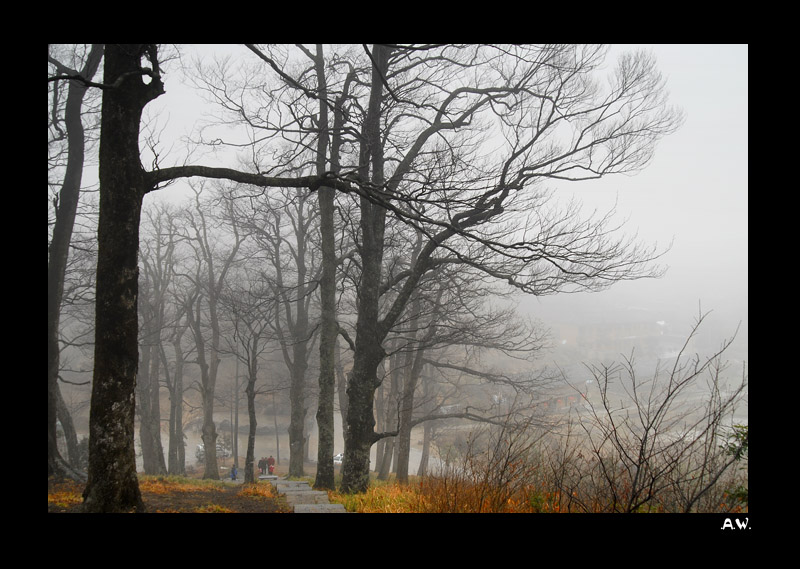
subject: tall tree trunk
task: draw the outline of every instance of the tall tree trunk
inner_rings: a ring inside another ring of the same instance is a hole
[[[406,362],[401,362],[401,359],[408,359],[408,354],[404,355],[398,352],[391,356],[390,383],[388,393],[383,399],[383,403],[380,403],[381,399],[380,395],[376,398],[378,402],[375,406],[384,408],[378,414],[379,423],[384,431],[391,431],[396,430],[398,421],[397,408],[401,371],[405,366]],[[396,437],[382,438],[383,446],[382,452],[378,452],[376,460],[376,468],[379,480],[387,480],[391,471],[393,462],[396,452]],[[382,384],[380,391],[387,391],[386,386]]]
[[[320,356],[319,389],[319,402],[316,416],[318,428],[318,443],[317,472],[314,487],[320,489],[334,489],[334,469],[333,465],[334,445],[334,407],[335,385],[335,364],[334,349],[337,339],[337,331],[335,297],[335,260],[333,216],[334,204],[334,190],[327,188],[319,188],[319,200],[321,221],[322,271],[320,286],[321,290]]]
[[[164,290],[166,283],[161,277],[158,270],[147,270],[151,267],[145,259],[144,290],[148,291],[140,300],[143,334],[137,388],[140,443],[142,451],[142,462],[145,474],[158,475],[166,474],[167,470],[161,438],[160,403],[160,385],[159,381],[162,346],[161,335],[164,319]],[[156,255],[155,263],[162,261],[160,255]]]
[[[430,455],[430,444],[435,427],[429,422],[423,424],[423,443],[420,462],[417,472],[417,476],[421,477],[427,475]]]
[[[353,368],[347,391],[348,401],[347,426],[345,430],[345,453],[342,469],[342,491],[350,493],[366,491],[369,485],[369,462],[370,448],[378,439],[374,431],[375,420],[373,413],[374,393],[378,386],[377,369],[386,354],[381,343],[386,335],[380,331],[379,323],[379,304],[386,215],[386,211],[362,197],[360,201],[362,242],[360,249],[362,264],[359,289],[359,307],[356,328],[355,350]],[[361,150],[360,178],[378,187],[384,183],[383,155],[380,136],[380,110],[384,79],[388,68],[389,48],[377,44],[373,50],[373,65],[370,97],[364,125],[364,141]]]
[[[206,380],[202,390],[203,414],[203,420],[201,432],[201,437],[204,447],[204,470],[203,479],[220,480],[216,449],[217,432],[213,417],[214,403],[214,387],[209,380],[210,374],[207,370],[205,373]]]
[[[216,480],[220,479],[216,448],[217,433],[214,421],[214,413],[216,382],[221,359],[220,346],[221,337],[218,313],[219,298],[226,276],[237,254],[242,241],[235,223],[232,224],[235,239],[232,247],[220,268],[215,268],[214,250],[209,242],[206,221],[200,198],[200,192],[196,192],[195,201],[199,224],[194,225],[195,241],[200,257],[205,263],[205,274],[197,273],[198,296],[194,301],[196,307],[192,316],[192,326],[197,348],[197,361],[201,369],[201,389],[203,409],[202,441],[203,439],[205,461],[203,478]],[[211,337],[206,357],[206,342],[201,329],[201,305],[204,300],[208,303],[208,324],[211,333]]]
[[[108,44],[105,51],[104,84],[111,86],[103,91],[99,162],[100,206],[98,229],[98,247],[94,368],[90,415],[89,459],[88,479],[84,494],[84,508],[88,512],[144,511],[137,475],[134,443],[135,389],[138,360],[138,316],[137,311],[139,226],[143,196],[151,190],[140,162],[139,147],[139,128],[142,111],[148,102],[163,93],[163,84],[156,74],[147,85],[142,80],[142,56],[149,55],[154,71],[158,72],[155,45],[118,45]]]
[[[333,462],[335,433],[334,428],[334,403],[336,387],[336,372],[338,345],[337,341],[338,327],[336,319],[336,263],[334,213],[334,203],[335,193],[333,188],[321,187],[318,191],[322,265],[320,285],[321,307],[320,346],[319,402],[317,418],[319,432],[317,474],[314,486],[320,489],[334,489],[334,467]],[[325,158],[328,136],[327,86],[325,79],[322,46],[317,46],[316,72],[320,80],[320,122],[323,130],[320,134],[317,163],[317,173],[323,175],[326,169]],[[337,100],[334,109],[334,122],[330,148],[330,168],[333,173],[340,173],[339,151],[342,142],[341,135],[344,118],[343,104],[349,96],[349,86],[355,76],[351,71],[346,80],[341,95]],[[340,391],[340,409],[346,408]]]
[[[57,411],[58,419],[62,426],[64,432],[67,451],[67,459],[69,463],[73,468],[77,469],[79,460],[78,455],[79,454],[77,433],[75,429],[73,420],[61,393],[60,390],[57,390]]]
[[[239,423],[239,374],[238,370],[239,362],[237,358],[236,378],[235,376],[233,411],[233,420],[231,421],[232,427],[232,443],[233,463],[238,469],[239,462],[238,445]]]
[[[204,443],[205,455],[205,466],[203,478],[216,480],[220,479],[216,443],[218,435],[213,415],[214,411],[216,380],[220,361],[218,352],[219,338],[218,327],[216,321],[216,307],[214,302],[210,300],[212,336],[210,355],[211,360],[208,364],[203,389],[203,414],[202,439]]]
[[[289,461],[289,476],[298,477],[304,476],[305,437],[305,420],[307,411],[305,382],[306,368],[306,346],[305,341],[294,338],[293,354],[294,360],[290,372],[291,381],[290,392],[291,410],[290,414],[289,437],[290,456]]]
[[[159,321],[159,336],[157,339],[157,345],[153,348],[156,352],[153,357],[151,362],[150,377],[150,383],[147,395],[150,401],[149,408],[149,421],[150,425],[149,434],[151,438],[151,446],[153,451],[154,469],[154,474],[166,474],[167,471],[161,434],[160,389],[160,364],[161,360],[158,356],[161,348],[160,331],[161,325]]]
[[[376,427],[380,429],[386,425],[385,403],[387,398],[385,383],[382,383],[376,391],[374,406],[374,412],[376,420]],[[376,458],[375,465],[375,470],[378,474],[378,479],[382,480],[387,479],[381,476],[384,472],[384,460],[386,453],[387,439],[379,439],[375,445],[375,454]],[[388,477],[388,470],[386,474]]]
[[[414,395],[422,368],[424,349],[420,348],[414,355],[413,364],[406,368],[402,395],[400,401],[400,413],[397,440],[398,451],[397,462],[397,481],[402,484],[408,484],[411,441],[411,432],[414,407]]]
[[[337,338],[334,344],[334,354],[336,377],[336,388],[339,404],[340,413],[343,426],[346,426],[346,419],[348,406],[347,401],[347,393],[346,393],[349,374],[345,374],[343,364],[341,360],[341,350]]]
[[[139,439],[142,452],[142,464],[145,474],[160,475],[167,472],[160,432],[160,392],[158,379],[160,370],[160,318],[156,317],[152,316],[145,319],[144,327],[147,331],[144,336],[145,340],[141,350],[142,356],[139,366],[140,373],[137,382],[138,411],[139,419]],[[158,313],[158,307],[153,311],[148,311],[154,314]]]
[[[246,392],[249,422],[249,426],[245,464],[245,483],[255,483],[255,478],[254,470],[255,466],[255,441],[257,425],[255,402],[255,386],[257,375],[256,364],[254,360],[249,367],[248,379],[245,391]],[[255,347],[252,354],[255,360]]]
[[[308,435],[306,421],[310,403],[307,391],[307,373],[312,334],[309,323],[309,288],[307,280],[306,251],[309,241],[308,227],[305,220],[305,209],[306,197],[298,192],[298,203],[294,225],[295,250],[293,256],[297,271],[295,283],[289,295],[279,275],[278,284],[283,300],[290,345],[285,345],[287,339],[282,338],[282,349],[285,361],[290,371],[290,401],[291,407],[289,431],[290,458],[289,463],[289,476],[300,477],[304,476],[304,464],[307,452],[306,444]],[[276,262],[280,262],[280,247],[276,247]],[[290,316],[294,306],[294,319]]]
[[[150,394],[151,360],[153,356],[153,347],[149,342],[145,333],[145,339],[140,351],[141,358],[138,367],[138,375],[136,383],[137,407],[137,414],[139,418],[139,444],[141,448],[142,464],[143,469],[146,474],[157,474],[157,463],[151,430],[151,405]],[[150,323],[145,320],[144,328],[148,327]]]
[[[320,214],[321,270],[320,282],[321,310],[320,318],[319,377],[319,398],[316,416],[318,435],[317,469],[314,487],[318,489],[334,489],[334,423],[333,408],[335,384],[334,349],[337,333],[335,299],[335,284],[336,262],[334,220],[334,189],[322,186],[318,191],[318,201]],[[325,71],[323,47],[319,43],[316,47],[315,65],[320,103],[319,134],[318,141],[316,170],[318,175],[323,175],[327,169],[328,129],[327,85]],[[332,156],[332,171],[338,171],[338,160]],[[335,112],[334,121],[338,120]]]
[[[68,158],[64,180],[59,194],[52,239],[49,247],[47,307],[48,317],[48,372],[47,381],[48,403],[48,475],[68,476],[83,479],[82,475],[67,467],[58,451],[56,431],[59,392],[58,379],[60,348],[58,338],[59,321],[70,242],[76,216],[83,170],[85,145],[81,109],[87,87],[78,81],[70,81],[64,119],[67,130]],[[103,44],[93,44],[85,65],[80,74],[88,80],[92,79],[103,57]]]
[[[382,251],[382,223],[378,219],[377,228],[381,234],[362,248],[362,262],[363,270],[359,292],[359,309],[356,331],[354,362],[347,390],[348,408],[345,433],[345,455],[342,467],[342,491],[347,493],[364,492],[369,486],[370,448],[378,439],[374,431],[374,395],[379,383],[377,371],[386,354],[383,348],[378,325],[378,307]],[[376,215],[380,219],[385,212],[372,209],[373,215],[362,221],[362,226],[369,225]]]
[[[186,329],[185,325],[176,325],[175,336],[172,341],[175,354],[175,367],[170,392],[170,413],[169,417],[170,431],[168,445],[168,474],[185,475],[185,452],[183,426],[183,369],[184,361],[181,340]],[[162,357],[166,362],[166,356],[162,348]]]
[[[281,463],[280,452],[280,434],[278,429],[277,412],[277,407],[275,401],[275,395],[274,391],[271,395],[273,416],[273,424],[275,435],[276,459],[276,463],[279,464]]]
[[[201,438],[203,442],[204,456],[204,471],[203,478],[218,480],[219,474],[216,456],[216,442],[217,434],[213,419],[214,399],[214,386],[209,365],[206,356],[206,342],[202,335],[201,318],[201,310],[202,296],[198,294],[187,306],[190,324],[194,338],[197,352],[196,361],[200,369],[200,389],[203,412],[203,420],[201,430]]]

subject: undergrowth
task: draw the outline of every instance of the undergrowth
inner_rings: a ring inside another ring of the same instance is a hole
[[[139,487],[147,512],[154,513],[274,513],[287,511],[285,505],[278,498],[277,493],[272,485],[267,483],[251,484],[237,484],[222,480],[198,479],[180,476],[159,476],[139,475]],[[59,481],[51,480],[48,484],[48,512],[57,513],[82,513],[84,484],[67,480]]]
[[[414,478],[407,484],[401,484],[394,481],[384,482],[374,481],[366,492],[359,494],[343,494],[329,490],[329,498],[332,503],[342,503],[348,512],[357,513],[545,513],[600,512],[607,511],[607,506],[599,496],[592,502],[578,502],[575,495],[566,495],[561,491],[531,486],[520,487],[514,494],[506,496],[501,500],[487,498],[499,494],[499,489],[487,487],[483,484],[431,476],[422,478]],[[723,494],[723,500],[718,505],[715,511],[739,513],[748,509],[737,503],[730,494]],[[661,513],[664,509],[656,507],[643,507],[637,511],[641,513]]]

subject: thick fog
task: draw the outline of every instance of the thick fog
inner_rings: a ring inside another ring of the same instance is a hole
[[[672,335],[688,334],[697,314],[711,311],[702,328],[702,336],[712,348],[739,330],[729,355],[737,360],[747,360],[748,182],[748,47],[744,45],[618,45],[609,52],[606,65],[610,70],[617,56],[625,50],[650,50],[667,82],[671,102],[685,113],[685,122],[680,129],[660,142],[652,162],[637,175],[552,185],[560,201],[576,197],[589,215],[595,208],[600,214],[616,206],[616,219],[624,224],[624,231],[646,244],[656,243],[666,251],[659,263],[667,270],[662,278],[617,283],[604,292],[565,294],[539,298],[520,298],[522,306],[546,326],[553,328],[553,342],[562,346],[566,339],[559,336],[562,327],[642,319],[663,323]],[[178,138],[196,131],[211,108],[203,102],[202,92],[182,82],[178,73],[166,78],[166,93],[148,106],[148,115],[155,120],[153,129],[164,129],[161,135],[163,149],[173,148],[174,155],[167,155],[167,162],[180,161]],[[185,63],[200,55],[209,62],[216,57],[249,55],[244,45],[181,46]],[[180,200],[187,182],[179,182],[150,199]],[[192,161],[212,164],[215,154],[193,155]]]
[[[643,47],[652,51],[668,84],[671,102],[682,108],[686,116],[683,127],[660,142],[650,166],[637,175],[561,185],[557,192],[580,199],[587,211],[616,207],[621,219],[627,219],[626,230],[644,242],[671,246],[660,261],[668,269],[662,278],[618,283],[605,292],[556,296],[530,300],[526,305],[547,323],[608,322],[630,319],[648,319],[668,324],[672,334],[687,334],[698,313],[711,311],[702,328],[702,337],[713,348],[740,328],[729,356],[737,360],[747,358],[748,288],[748,110],[747,105],[748,47],[740,45],[651,45],[615,47],[610,56],[623,49]]]
[[[617,175],[593,181],[546,183],[556,203],[565,204],[573,200],[581,205],[583,217],[604,216],[613,209],[612,225],[644,247],[653,246],[663,253],[652,268],[663,269],[662,277],[615,283],[604,291],[564,293],[541,297],[518,294],[519,313],[527,315],[549,334],[537,361],[543,368],[560,370],[571,385],[590,385],[590,364],[604,365],[634,355],[643,372],[677,356],[700,316],[707,314],[698,333],[687,346],[687,356],[709,357],[727,340],[736,337],[723,356],[732,364],[729,378],[735,382],[748,358],[748,45],[619,45],[610,50],[605,67],[611,71],[618,56],[625,50],[648,50],[668,83],[669,103],[686,115],[682,127],[659,142],[652,161],[636,175]],[[176,63],[164,77],[166,92],[146,107],[142,123],[141,159],[146,169],[184,164],[237,167],[248,159],[246,152],[236,154],[210,142],[223,135],[228,143],[239,135],[244,149],[249,142],[241,129],[216,126],[204,131],[205,121],[223,116],[196,84],[195,57],[204,57],[211,73],[222,73],[226,55],[233,61],[252,56],[245,46],[225,45],[180,46],[182,62],[189,71],[183,74]],[[288,437],[275,418],[274,426],[263,423],[255,449],[255,458],[289,447]],[[194,193],[184,178],[146,196],[145,205],[159,200],[182,205]],[[187,462],[194,462],[194,453],[200,442],[200,418],[187,425]],[[214,417],[221,432],[234,432],[232,406],[219,405]],[[415,470],[420,458],[419,442],[424,435],[412,435],[411,470]],[[336,414],[336,452],[343,450],[341,418]],[[240,371],[229,360],[224,375],[239,378]],[[736,421],[747,422],[746,393],[743,408],[737,409]],[[95,167],[86,170],[85,185],[94,186]],[[311,455],[316,456],[315,437],[308,442]],[[530,369],[516,368],[508,371],[523,374]],[[88,399],[82,387],[78,399]],[[521,366],[537,365],[521,359]],[[152,154],[154,140],[157,157]]]

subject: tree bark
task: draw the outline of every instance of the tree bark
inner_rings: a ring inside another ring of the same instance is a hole
[[[143,196],[151,189],[140,162],[139,145],[139,130],[142,111],[146,104],[163,93],[163,84],[156,74],[147,85],[142,80],[141,58],[148,54],[157,73],[156,46],[108,44],[105,51],[104,84],[113,84],[122,79],[119,87],[104,90],[99,160],[100,206],[98,229],[98,247],[94,368],[90,416],[89,464],[87,484],[84,493],[84,509],[88,512],[144,511],[137,475],[134,442],[135,392],[138,357],[138,262],[139,228]]]
[[[59,388],[56,393],[57,397],[57,409],[58,419],[62,426],[64,432],[67,450],[67,460],[73,468],[77,468],[78,464],[78,442],[77,433],[75,429],[73,421]]]
[[[346,420],[348,409],[347,396],[346,392],[349,374],[345,373],[343,364],[341,360],[341,349],[339,345],[337,336],[334,345],[334,355],[336,378],[336,389],[342,423],[346,427]]]
[[[379,394],[376,398],[376,409],[379,428],[385,431],[393,431],[398,429],[398,416],[397,412],[399,396],[401,371],[407,363],[408,355],[398,352],[388,359],[391,363],[389,372],[390,384],[388,389],[383,384],[379,390]],[[391,471],[396,451],[396,437],[387,437],[378,442],[376,457],[378,476],[378,480],[387,480]],[[389,391],[382,399],[380,391]]]
[[[255,464],[255,451],[254,453],[257,424],[255,401],[255,386],[257,375],[256,362],[251,360],[248,371],[248,379],[245,391],[246,393],[249,422],[249,426],[245,464],[245,483],[253,483],[256,481],[254,472]],[[256,356],[255,345],[252,358],[255,360]]]
[[[152,431],[152,409],[150,396],[153,350],[153,346],[145,339],[145,343],[140,349],[141,357],[138,366],[138,375],[136,384],[137,390],[137,405],[139,420],[139,440],[141,451],[143,471],[147,474],[164,474],[159,472],[154,437]],[[146,323],[143,327],[147,328],[150,323]]]
[[[413,358],[413,364],[406,368],[405,379],[401,398],[399,422],[397,441],[397,481],[402,484],[408,484],[411,438],[411,434],[415,392],[422,369],[424,348],[420,348]]]
[[[185,452],[183,428],[183,370],[184,360],[181,341],[187,326],[177,323],[175,327],[175,335],[172,341],[175,354],[175,366],[172,383],[168,381],[170,402],[169,424],[170,428],[168,446],[167,468],[168,474],[185,475]],[[163,346],[161,352],[165,370],[167,367]]]
[[[320,188],[319,199],[321,222],[322,272],[320,285],[321,301],[320,346],[319,399],[317,414],[318,438],[317,472],[314,487],[321,489],[334,489],[333,457],[334,453],[334,418],[335,370],[334,346],[337,340],[336,308],[335,303],[335,260],[333,214],[334,207],[333,190],[328,188]]]
[[[374,242],[362,248],[363,270],[359,292],[359,310],[357,322],[356,347],[352,372],[347,389],[348,409],[345,433],[345,455],[342,467],[342,491],[347,493],[364,492],[369,486],[370,448],[378,439],[374,431],[375,422],[373,405],[375,391],[379,385],[377,371],[386,354],[384,350],[378,324],[378,307],[382,252],[382,223],[378,221]],[[372,221],[376,217],[381,218],[386,214],[382,211],[372,210]],[[362,221],[362,227],[369,225],[369,221]]]
[[[293,364],[290,370],[291,383],[290,388],[290,396],[291,406],[289,431],[289,445],[290,449],[289,466],[289,476],[300,477],[304,476],[305,436],[305,419],[307,411],[306,402],[307,395],[305,381],[307,365],[306,361],[307,353],[305,342],[294,337]]]
[[[345,449],[342,471],[343,477],[341,490],[346,493],[365,492],[369,485],[370,448],[378,439],[374,431],[375,419],[373,413],[374,393],[378,386],[377,369],[385,355],[379,325],[379,305],[386,216],[386,210],[362,197],[360,201],[362,242],[360,250],[362,262],[359,291],[359,308],[356,326],[355,352],[352,373],[347,389],[348,401],[347,426],[345,430]],[[388,66],[389,48],[379,45],[374,48],[374,60],[370,98],[364,126],[364,136],[366,143],[362,145],[361,156],[360,178],[380,187],[384,182],[383,165],[383,155],[380,137],[380,109],[384,79]]]
[[[316,417],[318,432],[317,472],[314,484],[315,489],[335,489],[333,461],[334,449],[335,345],[337,339],[336,306],[336,262],[334,216],[334,189],[320,186],[318,196],[320,223],[321,262],[320,291],[320,324],[319,399]],[[317,154],[317,173],[322,176],[326,170],[326,157],[329,137],[328,128],[327,87],[322,46],[318,44],[315,62],[320,98],[320,131]],[[336,106],[334,120],[334,134],[339,132],[341,120],[341,103],[347,93],[343,93]],[[332,150],[331,168],[333,172],[339,173],[338,150]],[[338,149],[338,134],[332,144]]]

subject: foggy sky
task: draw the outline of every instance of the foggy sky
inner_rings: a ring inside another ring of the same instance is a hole
[[[740,322],[739,345],[746,353],[748,296],[748,163],[748,47],[744,45],[645,45],[613,46],[606,63],[610,68],[621,50],[645,48],[652,51],[667,82],[671,103],[682,108],[686,117],[683,127],[659,143],[653,160],[644,171],[634,176],[618,176],[596,181],[552,185],[564,199],[574,195],[584,203],[587,210],[605,211],[616,203],[620,219],[627,218],[626,229],[647,243],[674,244],[661,261],[669,268],[663,279],[620,283],[601,293],[560,295],[538,299],[526,299],[524,305],[546,324],[588,318],[609,320],[634,307],[649,310],[659,319],[670,319],[686,328],[701,306],[703,311],[713,310],[709,323],[714,334],[730,335]],[[178,137],[189,132],[204,112],[201,99],[180,81],[180,72],[165,76],[167,93],[146,107],[146,113],[162,123],[169,121],[161,141],[169,149],[173,138],[175,153],[180,147]],[[200,46],[202,54],[228,53],[240,57],[251,57],[245,46]],[[181,194],[182,181],[164,191],[173,199]],[[207,156],[194,156],[190,163],[213,165]],[[185,46],[185,56],[198,52],[195,46]]]
[[[646,242],[674,243],[662,260],[669,270],[661,279],[620,283],[601,293],[565,295],[533,301],[533,310],[545,320],[572,319],[591,312],[595,318],[610,318],[610,314],[634,307],[647,309],[683,324],[683,330],[698,313],[698,304],[704,312],[711,310],[708,322],[709,333],[731,335],[741,321],[738,345],[746,350],[748,297],[748,47],[744,45],[650,45],[646,46],[616,46],[609,56],[623,49],[644,47],[654,52],[658,67],[666,79],[671,103],[681,107],[686,115],[685,123],[679,130],[661,141],[649,166],[640,174],[559,186],[559,192],[579,197],[588,207],[609,208],[616,199],[619,216],[628,219],[627,228]]]

